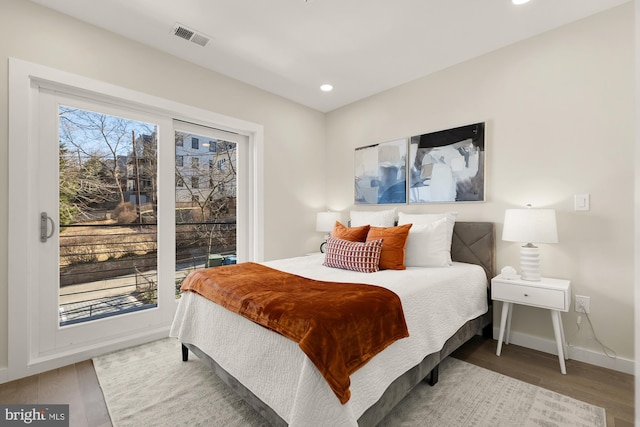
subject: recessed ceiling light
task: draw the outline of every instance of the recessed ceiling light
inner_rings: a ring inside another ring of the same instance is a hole
[[[512,0],[512,3],[515,5],[521,5],[529,2],[531,0]]]
[[[325,92],[328,92],[333,90],[333,86],[330,84],[324,84],[320,86],[320,89]]]

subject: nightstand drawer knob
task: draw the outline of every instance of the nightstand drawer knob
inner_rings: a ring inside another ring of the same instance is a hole
[[[526,297],[530,296],[529,295],[525,293],[524,296]]]

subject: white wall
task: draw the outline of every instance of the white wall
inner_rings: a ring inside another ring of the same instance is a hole
[[[323,162],[325,127],[323,114],[240,82],[206,70],[142,45],[23,0],[0,0],[0,64],[0,113],[0,224],[0,276],[0,368],[7,365],[7,236],[8,160],[7,63],[10,56],[153,95],[263,125],[265,162],[264,169],[264,221],[265,225],[264,252],[266,259],[282,258],[316,250],[322,236],[314,231],[316,212],[324,209]]]
[[[563,315],[567,338],[585,351],[580,355],[586,359],[592,356],[611,367],[630,370],[634,347],[633,265],[634,93],[634,24],[633,3],[628,4],[513,45],[374,96],[327,114],[327,162],[333,171],[327,178],[327,205],[333,209],[353,209],[353,188],[354,148],[404,137],[482,121],[486,121],[486,203],[418,205],[401,206],[402,210],[418,212],[457,210],[461,220],[486,220],[496,222],[499,240],[505,208],[523,206],[527,203],[557,209],[560,244],[541,246],[543,275],[571,279],[574,293],[591,297],[591,316],[598,338],[614,350],[624,363],[607,359],[598,344],[583,333],[575,335],[577,315],[572,311]],[[552,348],[553,335],[550,315],[538,309],[515,307],[512,327],[515,342]],[[506,265],[518,266],[518,244],[498,241],[498,269]],[[573,194],[591,193],[591,211],[573,212]]]
[[[635,96],[636,103],[635,108],[636,137],[635,140],[635,192],[635,202],[634,217],[636,227],[634,231],[635,254],[634,258],[635,270],[635,307],[640,307],[640,226],[640,185],[640,78],[640,0],[635,0],[634,4],[635,8]],[[635,309],[635,355],[640,354],[640,310]],[[640,364],[635,363],[635,408],[640,408]],[[635,424],[640,426],[640,409],[635,409]]]

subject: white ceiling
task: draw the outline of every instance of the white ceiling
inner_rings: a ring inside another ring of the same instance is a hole
[[[515,6],[507,0],[181,0],[31,0],[34,2],[98,26],[318,110],[325,112],[543,32],[630,1],[626,0],[532,0],[527,5]],[[177,22],[213,39],[204,47],[177,37],[171,32]],[[336,89],[328,93],[320,92],[319,85],[330,82]]]

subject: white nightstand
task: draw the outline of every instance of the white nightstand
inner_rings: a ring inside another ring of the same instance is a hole
[[[557,347],[561,373],[566,375],[565,358],[565,339],[560,312],[568,312],[570,305],[570,281],[562,279],[542,278],[538,282],[521,280],[519,275],[514,279],[506,279],[499,276],[492,279],[491,292],[493,300],[502,301],[503,303],[500,325],[500,331],[496,354],[500,357],[503,341],[509,344],[509,337],[513,304],[518,304],[542,308],[550,310]]]

